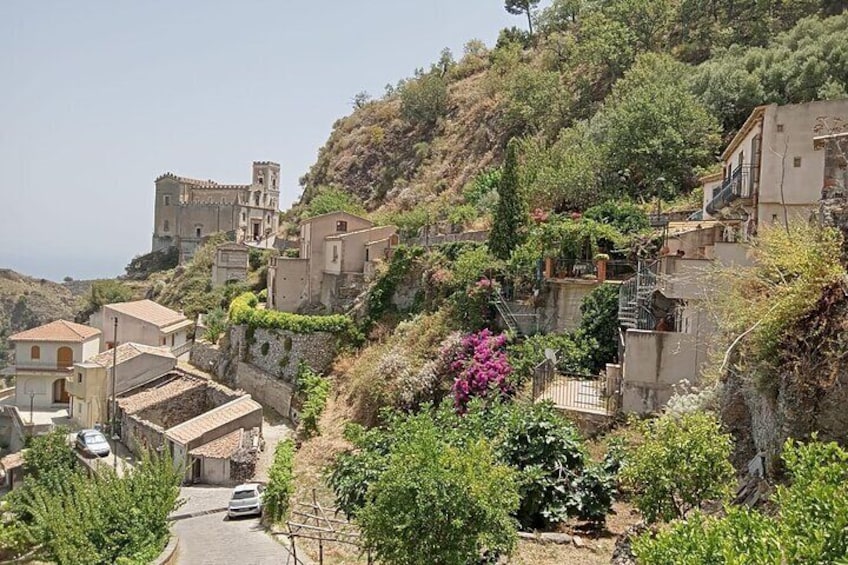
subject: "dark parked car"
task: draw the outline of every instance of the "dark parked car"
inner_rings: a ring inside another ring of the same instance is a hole
[[[107,457],[110,453],[110,448],[108,442],[102,433],[93,429],[84,429],[77,433],[75,445],[83,454],[100,457]]]

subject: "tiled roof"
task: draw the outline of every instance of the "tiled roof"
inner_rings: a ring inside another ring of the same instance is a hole
[[[57,320],[41,326],[14,334],[7,339],[10,341],[46,341],[69,342],[83,342],[101,334],[100,330],[95,328],[63,320]]]
[[[255,411],[261,411],[261,406],[248,395],[238,398],[176,426],[165,432],[168,438],[182,445],[186,445],[193,440],[198,439],[206,433]]]
[[[157,386],[153,386],[127,396],[123,398],[118,398],[117,402],[122,410],[129,414],[138,413],[146,408],[157,404],[163,401],[179,396],[187,391],[195,388],[207,386],[207,381],[201,378],[177,374],[172,380],[164,382]]]
[[[178,323],[187,320],[184,315],[159,304],[151,300],[144,300],[110,304],[104,307],[112,310],[155,325],[160,328]]]
[[[225,459],[230,457],[242,447],[244,429],[238,429],[234,431],[190,451],[190,455],[212,458]]]
[[[156,347],[133,343],[124,343],[117,346],[117,356],[116,363],[120,364],[135,358],[143,354],[149,354],[174,359],[174,356],[167,347]],[[115,354],[114,350],[107,350],[87,360],[90,363],[94,363],[103,367],[108,367],[112,366]]]

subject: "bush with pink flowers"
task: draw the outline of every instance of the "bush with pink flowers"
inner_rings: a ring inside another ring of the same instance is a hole
[[[463,412],[471,398],[502,398],[513,395],[514,389],[509,378],[513,370],[507,359],[505,347],[508,339],[505,334],[494,335],[488,328],[479,332],[470,334],[462,338],[461,345],[457,350],[451,352],[450,369],[455,376],[453,388],[454,400],[457,410]]]

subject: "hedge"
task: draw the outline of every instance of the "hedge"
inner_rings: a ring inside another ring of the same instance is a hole
[[[317,332],[325,332],[332,333],[355,343],[361,340],[361,335],[352,320],[344,315],[334,315],[316,316],[295,314],[273,310],[261,310],[256,308],[259,302],[258,298],[252,291],[239,296],[232,301],[229,311],[230,322],[235,325],[247,325],[252,331],[258,328],[269,329],[277,329],[302,334]]]

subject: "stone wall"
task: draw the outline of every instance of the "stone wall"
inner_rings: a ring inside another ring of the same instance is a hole
[[[169,429],[186,421],[207,412],[241,396],[240,392],[228,390],[219,386],[203,386],[190,389],[177,396],[162,401],[141,411],[137,415],[140,419],[150,421],[165,429]]]
[[[129,447],[133,453],[139,454],[147,450],[155,450],[164,444],[164,430],[159,426],[151,422],[144,420],[136,415],[123,413],[121,420],[121,434],[122,442]]]
[[[192,346],[190,353],[189,361],[193,366],[212,374],[218,374],[218,367],[222,357],[221,350],[218,345],[214,345],[205,341],[195,341]]]
[[[333,362],[337,349],[337,339],[333,334],[322,332],[303,334],[277,330],[256,329],[251,341],[247,339],[245,326],[237,326],[230,329],[230,348],[239,352],[238,358],[244,362],[249,363],[271,375],[293,384],[296,378],[299,364],[302,360],[316,372],[325,372]]]

